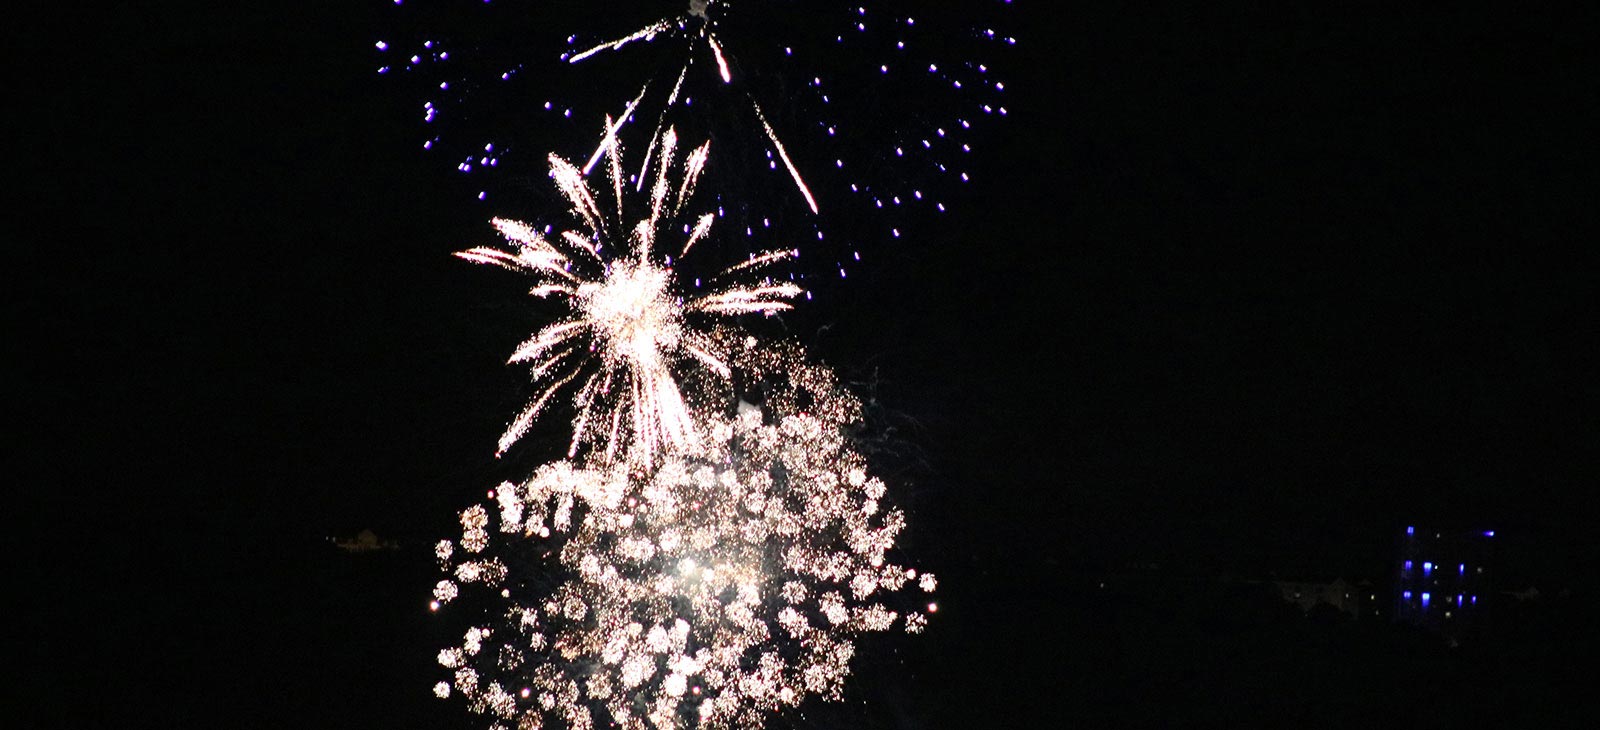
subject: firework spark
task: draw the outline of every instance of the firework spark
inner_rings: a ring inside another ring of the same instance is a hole
[[[680,37],[687,42],[687,51],[677,72],[678,81],[666,102],[668,109],[677,102],[682,82],[697,61],[714,62],[717,75],[723,84],[732,84],[733,76],[722,44],[718,38],[718,17],[722,9],[730,4],[727,0],[690,0],[688,9],[683,13],[659,20],[622,37],[600,43],[584,51],[568,56],[567,62],[577,64],[602,52],[616,51],[635,41],[651,41],[660,34]],[[759,122],[762,129],[782,160],[797,189],[813,214],[819,212],[816,200],[801,174],[791,160],[777,133],[754,98],[744,93],[743,99]],[[638,100],[647,93],[650,82],[645,82],[628,113],[619,117],[619,126],[630,118]],[[655,134],[659,134],[667,112],[663,109]]]
[[[451,677],[435,686],[437,696],[462,693],[473,710],[521,728],[555,723],[581,729],[612,722],[625,728],[757,728],[768,715],[812,696],[839,699],[860,635],[897,629],[919,634],[932,607],[913,604],[905,590],[933,591],[934,576],[891,563],[888,554],[906,521],[902,512],[885,506],[885,484],[867,473],[865,460],[850,447],[843,428],[859,415],[859,403],[837,388],[828,369],[795,360],[793,350],[758,348],[749,340],[731,348],[735,367],[754,376],[785,376],[786,384],[769,389],[764,407],[743,405],[736,416],[710,418],[702,450],[668,459],[649,475],[558,462],[544,466],[524,483],[501,485],[489,510],[476,506],[463,512],[460,545],[442,542],[436,550],[449,577],[435,592],[436,605],[450,603],[459,591],[487,595],[494,608],[437,659]],[[542,563],[544,570],[507,573],[506,563]],[[535,573],[555,577],[554,587],[527,579]]]
[[[708,328],[717,318],[754,313],[769,315],[792,308],[788,300],[803,292],[796,284],[756,276],[767,267],[796,255],[792,248],[758,253],[710,278],[707,287],[692,291],[676,278],[674,264],[709,235],[717,214],[685,215],[709,156],[709,141],[687,154],[676,177],[677,135],[670,127],[650,152],[658,161],[654,184],[637,202],[624,185],[620,144],[609,134],[603,146],[608,164],[610,205],[606,205],[577,167],[551,154],[551,176],[570,206],[578,227],[550,236],[523,222],[496,217],[492,224],[511,245],[507,248],[477,247],[455,254],[468,261],[495,265],[531,276],[538,282],[530,294],[565,301],[568,315],[542,328],[516,348],[509,361],[530,364],[537,393],[501,436],[498,453],[503,453],[522,436],[559,393],[570,392],[577,411],[568,457],[587,444],[604,463],[626,462],[640,469],[651,465],[668,450],[697,448],[703,435],[696,417],[696,397],[685,392],[680,374],[686,370],[724,380],[730,375],[721,347]],[[665,254],[661,239],[677,226],[683,231],[683,244]],[[629,208],[644,207],[635,220]]]
[[[991,138],[984,135],[1008,114],[1005,69],[1013,64],[1015,39],[1004,31],[1010,8],[998,0],[942,6],[910,0],[793,3],[764,0],[700,0],[660,3],[655,11],[623,19],[639,7],[598,14],[579,5],[500,0],[447,12],[437,3],[394,6],[396,16],[413,22],[403,41],[377,43],[381,71],[414,93],[425,123],[425,145],[457,168],[479,198],[522,195],[520,181],[540,168],[543,150],[587,139],[602,108],[616,117],[615,134],[649,150],[668,126],[714,137],[744,174],[718,182],[739,228],[763,229],[771,221],[798,222],[821,240],[833,217],[852,216],[852,236],[830,235],[810,252],[818,263],[856,261],[860,252],[828,249],[860,240],[861,212],[871,212],[869,228],[896,238],[913,217],[940,213],[971,177],[973,160]],[[532,128],[561,141],[531,149],[523,143]],[[643,185],[654,159],[646,155],[634,172]]]

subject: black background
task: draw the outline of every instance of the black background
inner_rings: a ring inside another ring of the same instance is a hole
[[[848,701],[780,719],[777,726],[1199,725],[1403,719],[1426,726],[1498,706],[1509,725],[1584,718],[1570,654],[1530,649],[1465,660],[1414,637],[1338,638],[1278,626],[1267,633],[1178,630],[1167,612],[1095,598],[1095,576],[1137,563],[1200,574],[1386,576],[1396,528],[1409,522],[1498,529],[1517,545],[1519,577],[1592,595],[1597,428],[1594,11],[1501,8],[1401,9],[1378,2],[1319,9],[1236,10],[1198,4],[1124,8],[1014,8],[1021,49],[1008,128],[979,166],[977,183],[940,230],[869,255],[860,272],[784,326],[852,381],[877,383],[876,397],[924,459],[897,472],[912,524],[906,551],[943,578],[931,634],[874,646]],[[8,33],[15,74],[9,221],[14,421],[27,438],[12,442],[15,582],[14,668],[29,694],[23,727],[80,719],[142,727],[478,727],[457,705],[432,701],[433,652],[452,639],[426,612],[430,545],[480,491],[516,470],[489,457],[523,380],[502,361],[530,322],[519,283],[450,259],[449,252],[482,240],[483,221],[413,149],[411,121],[373,77],[370,48],[382,3],[305,3],[224,8],[122,6],[18,24]],[[394,553],[345,556],[324,540],[368,527],[402,544]]]

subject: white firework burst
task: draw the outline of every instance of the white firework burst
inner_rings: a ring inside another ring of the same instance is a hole
[[[439,652],[437,659],[453,680],[435,693],[461,692],[472,709],[517,727],[608,725],[630,728],[750,728],[811,696],[838,699],[850,670],[858,636],[895,630],[919,634],[934,606],[910,597],[934,589],[933,576],[890,562],[890,552],[906,521],[902,512],[884,505],[886,485],[868,473],[865,459],[851,448],[844,428],[859,417],[859,402],[836,387],[830,371],[763,348],[767,363],[748,357],[758,348],[749,342],[731,347],[737,370],[786,379],[761,407],[744,406],[736,417],[711,417],[703,450],[669,458],[648,474],[562,463],[547,464],[522,484],[504,484],[495,492],[493,541],[479,543],[485,512],[480,505],[462,513],[462,555],[444,563],[452,586],[490,598],[489,614],[466,631],[460,644]],[[524,568],[508,575],[501,559]],[[549,576],[555,585],[535,582],[533,576]]]
[[[568,457],[589,444],[589,455],[606,463],[626,462],[640,469],[652,465],[666,450],[696,448],[702,437],[695,410],[705,406],[681,385],[685,371],[726,381],[730,371],[709,328],[719,318],[752,313],[769,315],[791,308],[788,300],[803,292],[797,285],[758,276],[764,268],[797,255],[792,248],[758,253],[710,278],[704,288],[691,291],[676,276],[674,264],[709,235],[718,214],[685,215],[709,156],[709,141],[692,151],[678,165],[676,132],[667,128],[646,156],[657,159],[655,179],[648,192],[634,197],[624,184],[621,151],[609,119],[602,150],[609,163],[608,206],[579,168],[553,154],[549,157],[552,178],[570,204],[577,227],[554,234],[515,220],[496,218],[491,222],[511,246],[505,248],[477,247],[455,254],[471,262],[491,264],[532,276],[538,281],[531,294],[567,303],[567,315],[538,330],[514,350],[510,362],[531,364],[536,394],[500,437],[498,453],[504,453],[560,393],[569,392],[577,410]],[[680,228],[683,242],[664,254],[661,238]]]

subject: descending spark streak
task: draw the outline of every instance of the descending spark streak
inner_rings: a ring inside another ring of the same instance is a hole
[[[700,218],[695,225],[680,254],[680,257],[687,254],[694,244],[707,235],[715,218],[715,214],[711,213],[707,213]]]
[[[551,384],[540,397],[527,406],[513,421],[497,442],[498,453],[503,453],[517,440],[526,434],[535,419],[552,396],[563,386],[569,382],[576,376],[577,372],[573,373]]]
[[[609,145],[613,150],[613,154],[609,155],[610,162],[609,175],[616,206],[616,212],[619,219],[624,215],[623,207],[621,152],[618,147],[621,143],[615,132],[611,127],[609,116],[607,122]]]
[[[658,117],[657,124],[650,139],[654,140],[659,138],[666,123],[667,112],[677,101],[688,70],[687,62],[680,70],[676,81]],[[651,154],[654,150],[653,143],[648,149],[640,168],[636,190],[642,190],[643,183],[647,178],[651,160]]]
[[[698,347],[691,345],[684,347],[689,353],[699,359],[709,368],[720,376],[726,378],[730,376],[731,372],[727,364],[711,353]]]
[[[607,117],[606,122],[607,130],[600,145],[595,150],[587,161],[583,169],[583,174],[587,176],[603,154],[613,145],[617,144],[617,135],[630,118],[648,90],[650,84],[646,83],[638,95],[629,103],[621,116],[613,124],[611,118]]]
[[[802,195],[813,213],[818,213],[818,207],[811,192],[798,171],[790,159],[784,146],[768,121],[760,106],[752,100],[751,104],[764,130],[771,141]]]
[[[573,56],[569,59],[569,63],[576,64],[600,52],[617,50],[630,43],[637,40],[649,41],[657,35],[671,29],[672,23],[668,20],[662,20],[619,39],[603,43]]]
[[[536,331],[512,352],[510,363],[529,363],[538,395],[512,422],[497,444],[501,454],[525,434],[551,401],[597,362],[601,367],[578,386],[571,400],[577,411],[570,455],[589,445],[588,457],[604,464],[626,463],[630,468],[647,469],[669,453],[698,446],[703,435],[698,425],[707,388],[731,377],[721,345],[696,317],[758,313],[770,315],[790,309],[788,300],[804,292],[798,285],[723,278],[729,274],[749,273],[793,255],[792,249],[766,253],[724,270],[705,291],[682,291],[672,267],[657,252],[656,239],[680,224],[688,232],[679,257],[709,235],[716,216],[710,212],[695,217],[693,226],[678,223],[708,158],[709,142],[687,154],[676,186],[671,175],[678,171],[676,131],[670,127],[652,147],[660,163],[646,199],[632,205],[603,206],[580,171],[558,156],[550,155],[551,174],[581,227],[548,237],[523,222],[495,217],[493,226],[514,246],[509,250],[479,246],[455,254],[468,261],[499,266],[540,279],[530,294],[567,302],[567,316]],[[610,134],[600,147],[610,159],[610,195],[624,196],[620,145]],[[681,376],[698,371],[711,375],[711,382],[697,377],[695,389],[686,393]],[[624,214],[641,203],[646,210],[631,227]],[[610,423],[605,433],[593,433],[590,423]],[[576,353],[588,354],[574,364]]]
[[[767,300],[766,297],[793,297],[804,292],[798,286],[791,284],[763,287],[731,292],[705,297],[694,303],[694,308],[699,311],[728,313],[757,312],[770,313],[793,308],[787,302]]]
[[[591,192],[583,180],[583,174],[569,163],[552,153],[549,157],[552,174],[558,188],[571,203],[573,212],[580,215],[593,233],[606,234],[604,221]]]
[[[554,284],[544,284],[534,287],[529,291],[530,295],[542,298],[547,297],[553,294],[564,294],[568,296],[573,296],[576,292],[572,288]]]
[[[713,52],[719,69],[720,75],[724,83],[731,83],[731,77],[728,65],[724,57],[722,49],[714,36],[708,36],[708,42]]]
[[[675,83],[672,91],[667,98],[666,103],[669,107],[677,102],[685,79],[687,75],[688,64],[685,64],[680,70],[679,75]]]
[[[674,207],[675,212],[680,210],[694,191],[697,182],[705,167],[709,154],[709,146],[703,146],[694,150],[686,161],[684,178],[678,192],[677,200]]]
[[[762,267],[777,261],[797,256],[798,252],[791,249],[770,252],[755,256],[745,262],[730,267],[722,272],[723,275],[735,273],[743,270]]]
[[[582,409],[574,425],[573,433],[566,456],[569,460],[574,457],[583,442],[583,436],[587,430],[591,409]],[[594,387],[599,377],[598,372],[590,377],[578,391],[575,400],[581,403],[589,402],[592,397]]]
[[[577,249],[587,252],[594,260],[599,261],[600,257],[599,253],[592,242],[578,233],[573,231],[566,231],[562,233],[562,238]]]
[[[544,258],[537,255],[512,255],[490,249],[476,248],[470,250],[456,253],[458,257],[477,263],[488,263],[531,272],[543,270],[569,279],[573,278],[559,266],[557,261]]]
[[[579,329],[583,324],[575,321],[563,324],[551,326],[537,333],[518,347],[507,362],[512,363],[524,362],[560,343],[580,334]]]
[[[661,159],[656,182],[651,192],[651,214],[641,242],[644,248],[643,255],[649,257],[649,246],[654,240],[654,232],[658,227],[668,189],[668,173],[676,150],[677,138],[674,130],[669,129],[662,139],[661,146]]]

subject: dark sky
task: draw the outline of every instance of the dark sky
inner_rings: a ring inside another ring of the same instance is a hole
[[[1367,3],[1322,10],[1212,8],[1016,9],[1021,46],[1010,123],[946,225],[868,256],[861,273],[787,326],[850,379],[880,379],[879,397],[928,458],[899,488],[913,515],[913,548],[973,586],[1047,592],[1056,571],[1150,559],[1208,570],[1379,571],[1394,528],[1408,522],[1489,526],[1539,537],[1557,566],[1581,567],[1596,557],[1590,506],[1600,457],[1596,295],[1594,13],[1410,9]],[[8,306],[24,337],[10,352],[29,440],[21,465],[39,474],[12,487],[26,506],[43,502],[49,548],[22,533],[13,547],[62,554],[104,591],[168,586],[143,609],[170,621],[224,601],[218,594],[268,579],[293,587],[295,563],[274,560],[328,534],[362,529],[428,542],[447,531],[454,511],[516,468],[490,458],[500,425],[518,406],[520,374],[502,363],[528,323],[519,284],[452,260],[448,252],[481,239],[483,223],[433,165],[411,152],[414,129],[372,75],[370,29],[382,10],[302,3],[186,11],[140,6],[48,21],[9,43],[24,61],[21,166],[12,172],[13,272],[27,280]],[[62,596],[81,596],[82,583],[47,570]]]

